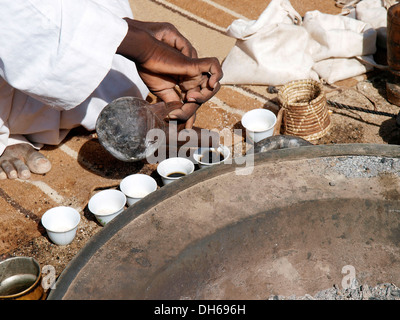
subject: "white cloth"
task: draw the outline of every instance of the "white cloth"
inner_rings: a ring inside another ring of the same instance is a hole
[[[370,24],[377,32],[377,45],[383,48],[386,48],[387,36],[386,32],[387,30],[387,8],[398,2],[391,0],[364,0],[357,3],[355,10],[356,19],[363,21]]]
[[[303,22],[303,25],[310,35],[319,45],[314,47],[319,49],[312,53],[315,61],[319,61],[330,58],[351,58],[357,56],[362,56],[376,53],[376,32],[369,24],[349,17],[337,15],[327,14],[316,10],[306,12]]]
[[[289,0],[272,0],[257,20],[249,20],[237,19],[227,28],[227,35],[237,39],[235,45],[225,59],[222,65],[224,76],[221,81],[222,84],[258,84],[281,85],[289,81],[310,78],[317,80],[318,76],[312,69],[313,64],[311,39],[306,29],[301,26],[302,19],[292,6]]]
[[[376,51],[376,31],[367,23],[346,16],[327,14],[314,10],[306,13],[303,20],[303,25],[311,37],[318,45],[314,47],[314,51],[312,55],[315,62],[312,69],[317,72],[320,78],[330,83],[356,76],[357,76],[373,69],[372,65],[360,62],[367,59],[373,60],[373,55]]]
[[[228,84],[283,85],[293,80],[306,79],[322,79],[330,83],[360,75],[374,68],[370,63],[376,50],[376,30],[365,22],[341,15],[325,14],[316,10],[306,12],[303,20],[292,6],[289,0],[272,0],[257,20],[249,20],[237,19],[227,28],[227,35],[237,39],[235,45],[228,54],[222,65],[224,77],[220,83]]]
[[[134,63],[115,53],[127,31],[127,23],[121,18],[133,16],[127,0],[0,0],[0,155],[8,145],[28,140],[38,147],[42,144],[59,144],[65,137],[69,130],[80,125],[89,130],[93,130],[99,113],[105,105],[116,98],[129,95],[145,98],[149,92],[138,74]]]

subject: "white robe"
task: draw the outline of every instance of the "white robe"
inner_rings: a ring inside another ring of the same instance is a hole
[[[133,17],[128,0],[0,0],[0,156],[6,147],[18,143],[27,142],[39,148],[44,144],[57,145],[64,139],[69,130],[81,125],[90,130],[94,130],[97,117],[104,106],[114,99],[123,96],[133,96],[144,98],[148,95],[148,89],[139,77],[134,63],[115,53],[119,45],[127,32],[127,24],[122,17]]]

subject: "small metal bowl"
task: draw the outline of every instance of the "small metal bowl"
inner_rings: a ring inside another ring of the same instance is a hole
[[[0,262],[0,300],[38,300],[43,299],[44,293],[43,287],[41,285],[41,269],[39,263],[34,258],[28,257],[13,257]]]

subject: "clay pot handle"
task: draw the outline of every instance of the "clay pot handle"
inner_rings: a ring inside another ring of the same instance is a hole
[[[161,119],[167,122],[170,120],[167,117],[170,112],[174,110],[182,108],[183,103],[178,101],[174,101],[169,103],[161,102],[147,106],[149,109]],[[166,129],[167,133],[170,130],[174,130],[178,132],[185,129],[186,122],[178,121],[177,122],[168,123]],[[208,130],[207,129],[209,138],[207,142],[207,146],[217,146],[219,143],[219,134]],[[195,146],[201,146],[202,141],[201,138],[202,130],[206,130],[201,128],[193,126],[190,130],[195,131],[199,140]],[[188,140],[184,141],[177,141],[178,146],[184,145],[188,146]],[[167,139],[166,143],[169,144],[169,134],[167,134]]]
[[[172,101],[174,102],[169,102],[167,103],[163,102],[159,102],[155,104],[151,104],[146,107],[151,110],[156,116],[165,121],[165,120],[169,119],[167,118],[168,114],[174,110],[179,109],[183,106],[183,103],[179,101]]]

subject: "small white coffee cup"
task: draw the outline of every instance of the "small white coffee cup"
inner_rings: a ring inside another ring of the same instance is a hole
[[[246,130],[246,135],[250,142],[255,143],[260,141],[268,137],[272,136],[277,119],[276,115],[271,111],[267,109],[253,109],[253,110],[246,112],[243,116],[241,120],[242,125]]]
[[[194,171],[194,165],[192,161],[186,158],[180,157],[174,157],[163,160],[159,163],[157,167],[157,172],[161,176],[164,186],[183,177],[190,174]]]
[[[71,243],[75,237],[78,225],[80,221],[80,215],[77,210],[73,208],[64,206],[59,206],[50,209],[45,212],[41,218],[41,222],[44,227],[45,228],[50,239],[55,244],[63,246]]]
[[[123,212],[126,202],[126,198],[125,194],[121,191],[112,189],[101,191],[92,196],[88,204],[88,209],[93,213],[100,224],[104,226],[122,212]]]
[[[128,206],[130,206],[137,202],[152,192],[156,191],[157,187],[157,183],[155,179],[150,176],[143,174],[133,174],[126,177],[121,181],[120,186],[120,190],[126,195],[127,201]]]
[[[231,154],[229,148],[225,146],[221,145],[217,148],[211,148],[201,147],[196,150],[193,155],[193,159],[198,163],[200,168],[210,167],[214,165],[222,163],[228,160]]]

